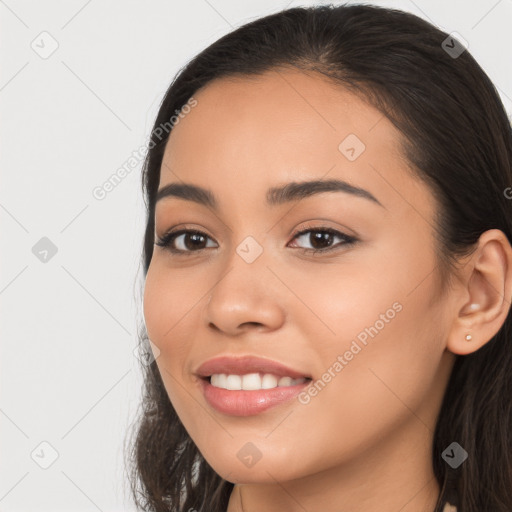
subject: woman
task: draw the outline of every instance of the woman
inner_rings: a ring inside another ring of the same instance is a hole
[[[142,178],[148,215],[144,243],[144,326],[141,337],[157,359],[145,368],[145,394],[131,452],[133,494],[139,508],[158,511],[244,512],[302,511],[503,512],[512,510],[512,349],[510,301],[512,294],[512,133],[504,108],[491,81],[460,42],[412,14],[374,6],[354,5],[290,9],[246,24],[215,42],[182,69],[167,91],[157,115]]]

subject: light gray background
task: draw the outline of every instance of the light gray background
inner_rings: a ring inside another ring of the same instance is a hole
[[[182,3],[159,0],[102,2],[98,0],[38,1],[0,0],[1,30],[0,96],[1,112],[1,257],[0,298],[2,311],[0,428],[1,432],[0,511],[133,511],[124,476],[122,443],[138,402],[141,378],[135,356],[136,328],[141,318],[142,272],[139,268],[145,217],[140,187],[140,163],[102,201],[93,197],[93,190],[109,179],[147,140],[159,101],[176,72],[195,54],[227,32],[249,20],[288,7],[318,3],[279,1],[194,0]],[[404,0],[373,3],[405,9],[433,22],[447,32],[457,31],[469,44],[469,49],[496,85],[510,115],[512,88],[511,40],[512,0],[482,0],[475,2],[436,0]],[[32,250],[46,236],[58,250],[44,262]],[[46,470],[39,465],[52,462],[52,448],[42,442],[49,443],[59,456]],[[51,47],[57,41],[58,49],[47,58],[41,58]]]

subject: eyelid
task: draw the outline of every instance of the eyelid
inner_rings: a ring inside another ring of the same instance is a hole
[[[215,241],[214,237],[209,234],[207,229],[202,226],[201,227],[197,227],[189,223],[178,223],[167,229],[164,229],[162,234],[160,238],[164,238],[171,233],[176,233],[179,231],[188,231],[199,232],[203,233]],[[159,231],[155,229],[154,237],[155,241],[159,237],[158,232]]]
[[[325,219],[316,219],[302,223],[298,229],[292,232],[291,236],[294,237],[301,233],[305,231],[312,230],[316,231],[331,230],[338,232],[341,235],[343,235],[348,238],[356,239],[360,239],[360,236],[351,229],[347,227],[337,225],[333,227],[333,221]]]

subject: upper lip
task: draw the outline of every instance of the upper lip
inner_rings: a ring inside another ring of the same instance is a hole
[[[292,378],[311,377],[305,373],[291,368],[279,362],[249,355],[243,356],[222,356],[211,359],[200,365],[196,372],[197,375],[203,378],[209,377],[214,374],[234,374],[241,375],[260,372],[272,374],[279,377],[288,376]]]

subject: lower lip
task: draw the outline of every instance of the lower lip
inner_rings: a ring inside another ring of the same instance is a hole
[[[306,387],[310,384],[311,380],[307,380],[303,383],[292,386],[283,386],[270,389],[256,390],[229,390],[222,388],[212,386],[208,380],[201,379],[201,387],[206,400],[213,408],[222,413],[234,416],[248,416],[258,414],[268,409],[287,402],[295,397]]]

